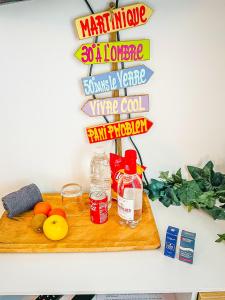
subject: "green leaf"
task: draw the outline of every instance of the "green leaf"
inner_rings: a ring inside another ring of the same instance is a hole
[[[182,179],[181,167],[176,173],[177,176]]]
[[[159,200],[165,207],[169,207],[171,205],[171,201],[170,200],[165,193],[163,196],[159,198]]]
[[[202,180],[203,176],[203,173],[202,169],[201,169],[197,167],[191,166],[187,166],[189,172],[193,179],[197,181],[200,180]]]
[[[160,194],[159,200],[164,206],[169,207],[171,205],[179,206],[181,204],[174,191],[172,187],[168,187],[163,191],[161,191],[161,196]]]
[[[202,194],[202,192],[197,183],[194,180],[190,181],[185,181],[181,187],[177,189],[176,193],[181,202],[186,206],[193,205],[193,201],[194,203],[198,197]]]
[[[165,183],[163,181],[155,180],[157,179],[152,179],[150,185],[151,190],[156,190],[154,191],[159,190],[160,190],[164,188],[165,187]]]
[[[204,177],[209,179],[214,173],[213,169],[214,167],[213,163],[211,162],[213,161],[211,161],[207,162],[207,164],[203,167],[203,171]]]
[[[214,242],[220,242],[225,241],[225,233],[223,234],[216,234],[220,237]]]
[[[197,200],[198,203],[200,208],[213,208],[215,206],[216,202],[215,193],[211,191],[207,192],[206,192],[199,196],[199,198]]]
[[[165,183],[163,181],[155,180],[157,179],[152,179],[150,184],[149,184],[147,188],[148,192],[149,199],[150,197],[152,200],[159,199],[161,194],[160,194],[163,189],[165,189]]]
[[[204,179],[201,183],[203,187],[204,191],[212,191],[213,190],[213,186],[212,185],[209,181],[205,180]]]
[[[215,172],[212,177],[211,180],[212,185],[216,187],[218,187],[222,185],[223,183],[224,185],[224,175],[219,172]]]
[[[172,178],[175,185],[176,183],[181,184],[183,181],[181,171],[181,169],[180,169],[175,173],[177,174],[172,174]]]
[[[188,170],[192,177],[196,182],[199,186],[202,191],[209,191],[213,190],[213,186],[212,185],[211,180],[214,175],[213,166],[213,164],[210,160],[204,167],[203,169],[197,167],[189,166],[188,165]]]
[[[225,196],[225,190],[217,190],[215,193],[217,197],[221,197],[221,198],[222,202],[221,200],[222,203]],[[224,201],[225,203],[225,200]]]
[[[160,174],[159,178],[160,178],[166,181],[169,180],[169,171],[163,172],[164,171],[160,172]]]
[[[171,188],[167,188],[165,192],[165,196],[166,195],[168,199],[170,199],[172,205],[176,205],[177,206],[181,205],[180,201],[177,197],[175,191]]]
[[[221,220],[225,220],[225,209],[224,209],[220,207],[214,206],[215,207],[208,209],[210,208],[205,208],[204,211],[205,211],[210,215],[216,220],[217,219]]]

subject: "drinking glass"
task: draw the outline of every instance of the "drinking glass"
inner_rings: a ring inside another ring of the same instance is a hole
[[[74,214],[76,211],[80,211],[83,210],[82,195],[82,188],[79,184],[73,183],[69,183],[67,184],[66,184],[62,187],[61,192],[62,206],[66,209],[68,213]]]

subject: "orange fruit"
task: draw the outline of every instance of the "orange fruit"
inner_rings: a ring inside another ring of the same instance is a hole
[[[51,205],[47,202],[43,201],[45,202],[40,202],[35,205],[34,209],[34,213],[35,215],[38,214],[45,214],[47,216],[49,212],[51,209]]]
[[[58,215],[64,217],[66,220],[66,215],[65,211],[61,208],[54,208],[50,210],[48,214],[48,218],[49,217],[53,215]]]

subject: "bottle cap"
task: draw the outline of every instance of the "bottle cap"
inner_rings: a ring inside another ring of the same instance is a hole
[[[125,153],[125,158],[132,159],[130,160],[135,160],[136,163],[137,158],[137,154],[135,150],[126,150]]]
[[[125,173],[128,174],[136,174],[137,166],[136,168],[136,163],[137,155],[135,150],[126,150],[125,153],[125,157],[124,162],[125,160],[124,169]]]

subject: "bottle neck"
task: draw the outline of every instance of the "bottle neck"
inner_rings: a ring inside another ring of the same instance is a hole
[[[124,169],[125,174],[130,175],[135,175],[137,172],[136,161],[135,161],[125,164]]]

